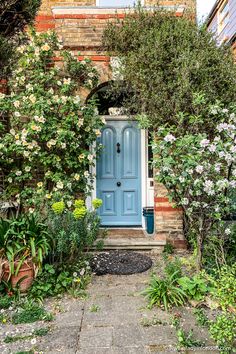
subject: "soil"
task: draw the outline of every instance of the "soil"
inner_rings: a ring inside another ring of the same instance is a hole
[[[152,265],[152,260],[147,256],[143,254],[131,251],[111,251],[107,252],[103,252],[95,255],[92,259],[90,264],[93,271],[96,275],[114,274],[115,275],[129,275],[137,273],[141,273],[147,271]]]

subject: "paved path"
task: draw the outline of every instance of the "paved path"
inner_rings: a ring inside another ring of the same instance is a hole
[[[176,352],[177,341],[175,328],[171,324],[173,314],[178,312],[181,317],[181,322],[186,330],[193,328],[195,338],[205,341],[209,349],[201,350],[191,348],[190,353],[218,353],[214,349],[209,347],[213,344],[206,339],[206,329],[196,327],[196,323],[191,309],[175,309],[171,314],[158,309],[147,310],[147,302],[139,292],[145,288],[149,280],[150,271],[145,273],[128,276],[114,276],[108,275],[99,277],[95,276],[88,289],[89,297],[85,301],[66,297],[48,304],[49,309],[60,310],[56,315],[51,327],[50,333],[44,337],[37,337],[36,348],[44,353],[55,354],[59,353],[68,354],[131,354],[164,353]],[[21,341],[0,347],[0,354],[11,353],[32,348],[31,342]],[[28,333],[31,329],[49,325],[42,322],[37,324],[17,325],[17,333]],[[160,323],[154,326],[147,325],[155,317]],[[13,325],[7,325],[4,330],[12,330]]]

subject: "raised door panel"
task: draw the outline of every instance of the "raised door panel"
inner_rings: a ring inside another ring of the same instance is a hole
[[[102,191],[101,195],[103,202],[101,210],[101,215],[106,216],[113,216],[117,214],[116,209],[116,192],[114,191]]]
[[[139,158],[138,151],[138,132],[136,128],[132,127],[127,127],[123,130],[122,135],[122,148],[123,146],[122,153],[122,178],[138,178],[138,156]]]
[[[115,150],[116,134],[112,127],[107,127],[102,131],[101,144],[103,145],[103,149],[102,154],[100,158],[100,164],[99,162],[100,170],[99,177],[105,179],[109,178],[110,179],[115,178]]]
[[[130,190],[128,191],[123,191],[123,207],[122,214],[126,216],[132,215],[136,215],[138,214],[137,209],[138,205],[137,200],[138,200],[137,195],[137,191],[135,190]]]

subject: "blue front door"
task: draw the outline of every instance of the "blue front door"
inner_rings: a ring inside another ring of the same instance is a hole
[[[141,225],[141,191],[140,164],[141,160],[140,155],[140,131],[137,126],[137,123],[132,121],[109,121],[102,131],[100,142],[103,146],[103,150],[97,162],[97,196],[103,200],[103,204],[99,211],[103,226],[122,226]]]

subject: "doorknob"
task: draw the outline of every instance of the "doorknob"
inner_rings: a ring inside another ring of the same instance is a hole
[[[120,187],[121,186],[121,182],[117,182],[117,186]]]
[[[120,143],[117,143],[117,153],[120,153]]]

